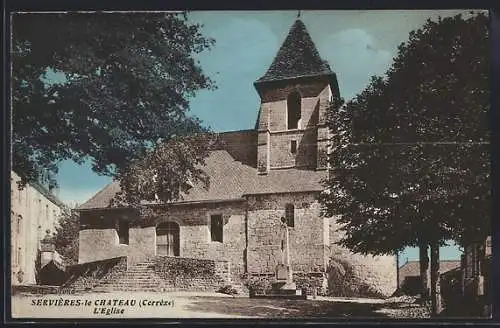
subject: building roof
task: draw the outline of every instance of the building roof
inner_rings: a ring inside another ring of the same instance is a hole
[[[420,266],[419,261],[409,261],[401,266],[399,270],[401,279],[401,281],[408,276],[420,276]],[[441,274],[447,272],[461,266],[460,260],[442,260],[438,263],[440,263],[440,268],[439,270]]]
[[[288,34],[267,72],[256,83],[273,81],[307,76],[330,75],[334,74],[328,63],[321,58],[318,51],[303,22],[298,18],[291,28]]]
[[[276,170],[271,170],[267,175],[259,175],[256,168],[239,162],[225,150],[217,150],[211,152],[206,161],[204,171],[209,177],[209,184],[208,188],[201,184],[197,184],[187,193],[182,195],[182,199],[172,203],[195,202],[203,202],[242,199],[246,195],[277,193],[322,191],[323,187],[320,181],[326,177],[326,171],[304,170],[295,168]],[[108,185],[79,207],[78,210],[99,209],[109,207],[111,199],[120,191],[119,181],[115,181]]]

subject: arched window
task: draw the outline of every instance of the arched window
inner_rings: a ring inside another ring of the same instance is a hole
[[[287,124],[288,129],[295,129],[300,128],[299,123],[299,122],[301,118],[301,97],[299,93],[295,91],[291,93],[288,97],[287,102]]]
[[[285,207],[285,216],[286,222],[288,227],[294,227],[294,205],[292,204],[286,204]]]

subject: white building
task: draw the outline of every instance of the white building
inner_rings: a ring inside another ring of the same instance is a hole
[[[17,182],[20,181],[19,175],[12,171],[11,174],[11,276],[13,285],[24,284],[36,284],[36,272],[35,268],[40,242],[46,235],[47,231],[54,232],[60,216],[66,210],[66,206],[57,199],[57,197],[44,187],[36,183],[30,183],[19,191]]]

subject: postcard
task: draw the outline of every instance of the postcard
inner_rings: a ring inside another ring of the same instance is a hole
[[[489,318],[491,314],[491,282],[490,61],[489,12],[477,10],[286,10],[268,11],[15,12],[11,14],[11,61],[12,146],[10,244],[11,319],[64,319],[189,318],[320,319],[395,319]]]

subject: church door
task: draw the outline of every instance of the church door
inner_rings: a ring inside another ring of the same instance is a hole
[[[180,256],[180,232],[179,225],[174,222],[165,222],[158,225],[156,229],[156,240],[157,256]]]

